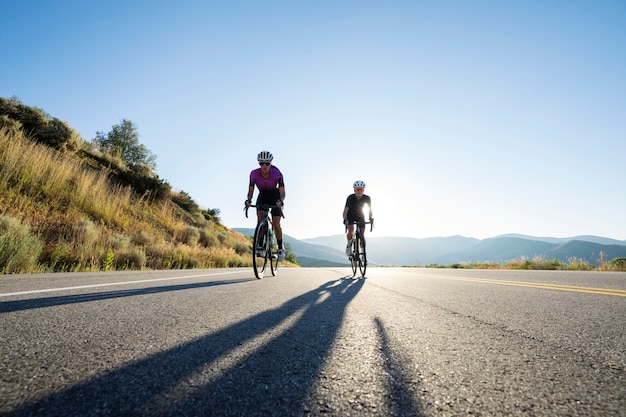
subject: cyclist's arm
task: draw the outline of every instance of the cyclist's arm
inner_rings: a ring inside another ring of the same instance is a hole
[[[344,206],[343,215],[343,220],[344,224],[348,224],[347,223],[348,218],[347,220],[348,209],[349,209],[347,205],[345,208]]]
[[[283,203],[285,199],[286,193],[285,194],[285,189],[284,185],[279,187],[279,191],[280,199],[281,203]]]
[[[252,200],[253,195],[254,191],[254,185],[250,185],[248,190],[247,199],[248,202],[251,202]]]

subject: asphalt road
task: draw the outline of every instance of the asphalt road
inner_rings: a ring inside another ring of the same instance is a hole
[[[278,276],[256,281],[250,269],[236,269],[40,275],[9,275],[0,277],[0,415],[5,416],[232,416],[479,416],[512,415],[537,416],[626,416],[626,273],[591,272],[503,271],[400,268],[370,268],[366,278],[351,279],[346,268],[281,269]]]

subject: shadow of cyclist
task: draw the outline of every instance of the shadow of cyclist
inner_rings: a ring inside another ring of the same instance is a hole
[[[337,279],[290,300],[275,309],[265,311],[217,332],[203,336],[110,372],[100,375],[12,411],[11,416],[28,415],[148,415],[152,416],[183,415],[301,415],[308,392],[328,355],[344,317],[346,307],[362,287],[364,280]],[[259,336],[272,332],[287,320],[293,320],[284,330],[252,352],[245,352],[235,365],[223,370],[206,368],[219,367],[216,363]]]

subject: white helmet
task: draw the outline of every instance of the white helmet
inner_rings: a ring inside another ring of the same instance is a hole
[[[365,188],[365,186],[366,186],[364,182],[360,180],[358,180],[353,183],[353,188]]]
[[[273,155],[268,151],[263,151],[259,153],[257,157],[258,162],[271,162],[273,159]]]

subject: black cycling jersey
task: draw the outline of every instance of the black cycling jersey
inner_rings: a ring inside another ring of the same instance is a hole
[[[367,206],[371,209],[371,201],[370,196],[363,194],[359,200],[354,193],[347,197],[345,207],[349,208],[348,209],[347,216],[347,220],[351,222],[365,222],[365,216],[363,210],[364,207]]]

